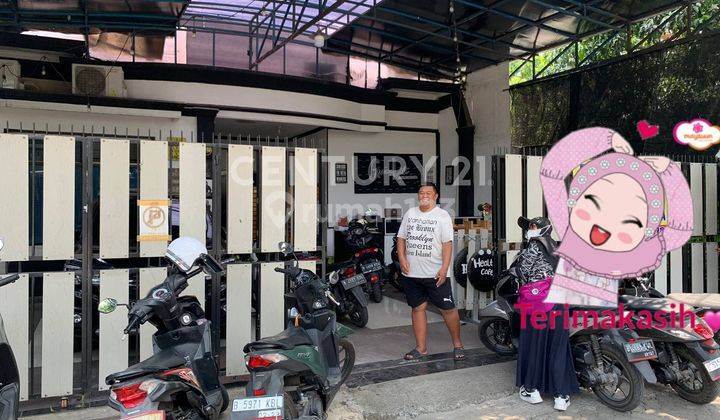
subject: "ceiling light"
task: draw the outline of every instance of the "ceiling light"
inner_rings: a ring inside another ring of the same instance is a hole
[[[320,48],[324,47],[325,43],[325,37],[323,33],[319,32],[314,35],[313,41],[314,39],[314,46],[318,48]]]

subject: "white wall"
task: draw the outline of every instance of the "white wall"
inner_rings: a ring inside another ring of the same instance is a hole
[[[126,128],[131,138],[139,135],[144,137],[149,135],[159,139],[161,130],[163,139],[167,139],[172,129],[172,136],[178,137],[182,134],[189,141],[192,132],[197,140],[196,117],[182,117],[179,112],[173,112],[146,110],[137,110],[118,108],[95,107],[90,111],[84,106],[23,101],[6,101],[0,100],[0,129],[6,128],[6,121],[11,129],[19,129],[21,122],[23,130],[32,131],[35,123],[35,130],[40,133],[44,132],[46,128],[50,131],[57,131],[68,132],[82,133],[85,126],[84,131],[89,134],[92,128],[96,134],[101,134],[104,128],[106,134],[114,134],[117,128],[118,135],[124,135]],[[64,111],[53,109],[42,109],[42,107],[62,109],[73,109],[77,111]],[[143,116],[154,113],[159,116]],[[138,115],[124,115],[120,113],[129,113]],[[96,110],[103,112],[92,112]]]
[[[393,153],[414,154],[421,153],[423,157],[423,164],[427,164],[436,154],[435,133],[395,131],[388,131],[381,133],[364,133],[336,130],[328,130],[328,155],[332,161],[328,167],[328,226],[335,226],[339,217],[345,216],[352,217],[348,212],[357,211],[361,209],[370,207],[375,209],[384,208],[399,207],[406,211],[409,207],[417,205],[417,198],[416,193],[387,195],[379,194],[354,194],[354,188],[353,175],[355,170],[353,162],[354,153]],[[348,184],[335,184],[335,162],[344,162],[348,164]],[[437,166],[433,171],[437,173]]]
[[[476,161],[474,178],[475,182],[475,208],[478,204],[492,201],[492,191],[490,182],[491,168],[490,156],[499,148],[506,149],[510,153],[510,98],[508,90],[509,86],[509,64],[506,62],[474,72],[468,76],[466,97],[475,129],[475,139],[474,148],[476,157],[486,156],[485,165]],[[483,170],[484,165],[485,177],[477,171]]]
[[[438,127],[440,135],[441,164],[440,167],[440,186],[441,192],[440,205],[448,211],[454,217],[457,211],[458,199],[458,185],[445,185],[445,166],[454,166],[453,172],[457,180],[458,173],[458,164],[455,160],[459,152],[457,128],[457,123],[453,108],[449,107],[439,113],[438,118]]]
[[[256,108],[312,114],[321,120],[308,122],[302,120],[303,117],[285,118],[288,122],[335,127],[337,121],[322,120],[322,116],[332,116],[362,121],[385,122],[385,110],[383,105],[366,104],[318,95],[269,89],[199,83],[140,80],[126,80],[129,98],[177,102],[186,104],[211,105]],[[380,131],[383,127],[363,125],[356,127],[359,131]],[[270,115],[266,114],[252,115],[252,119],[266,121]]]
[[[438,129],[438,114],[430,113],[407,112],[403,111],[393,111],[387,110],[385,114],[385,118],[388,126],[401,127],[417,128],[434,129]]]

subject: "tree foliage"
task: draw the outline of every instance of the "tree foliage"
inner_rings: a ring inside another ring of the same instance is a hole
[[[672,154],[698,153],[674,142],[672,132],[675,123],[699,117],[720,125],[720,49],[716,48],[720,41],[720,19],[711,17],[720,10],[720,0],[713,0],[693,5],[693,27],[703,31],[703,36],[665,48],[661,48],[559,77],[518,86],[511,87],[511,138],[515,147],[548,146],[569,132],[582,127],[597,126],[612,127],[624,135],[638,152]],[[670,39],[685,27],[686,14],[682,12],[668,20],[661,30],[652,33],[652,29],[671,16],[672,11],[638,23],[633,29],[631,42],[641,50]],[[607,33],[586,40],[578,44],[578,58],[584,65],[600,62],[626,54],[627,35]],[[636,123],[644,119],[660,126],[660,135],[644,142],[639,139],[635,127]],[[560,69],[574,66],[574,51],[567,57],[559,57],[543,76],[551,73],[555,66]],[[552,53],[536,59],[536,70],[553,59]],[[532,78],[532,67],[527,63],[514,77],[526,77],[528,67]],[[718,151],[712,148],[705,153],[714,154]],[[600,45],[596,53],[588,56]]]
[[[539,53],[525,61],[517,60],[510,63],[510,86],[548,76],[572,69],[579,65],[580,67],[600,62],[627,54],[631,52],[628,48],[628,33],[624,31],[611,31],[589,37],[577,42],[577,59],[575,55],[575,48],[574,44],[567,48],[563,46]],[[682,39],[687,36],[687,8],[683,8],[670,10],[633,24],[630,29],[630,44],[632,51],[642,50],[671,40]],[[717,15],[720,10],[720,0],[706,0],[692,4],[690,29],[708,31],[720,29],[720,19]],[[588,29],[581,25],[578,31],[581,33]],[[535,63],[535,77],[533,77],[533,59]],[[515,71],[518,67],[522,67],[516,74]]]

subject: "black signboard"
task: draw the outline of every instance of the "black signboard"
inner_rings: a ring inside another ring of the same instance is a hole
[[[492,250],[486,249],[480,249],[471,257],[467,265],[468,279],[475,289],[483,292],[492,291],[496,284],[496,277],[495,273],[497,272],[496,259]]]
[[[423,162],[423,154],[391,154],[369,153],[355,153],[355,168],[354,193],[361,194],[416,193],[420,186],[422,178]]]

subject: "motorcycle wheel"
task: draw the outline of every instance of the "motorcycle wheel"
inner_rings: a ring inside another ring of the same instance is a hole
[[[684,370],[688,368],[694,372],[694,376],[692,383],[680,382],[672,383],[671,386],[679,396],[688,401],[698,404],[708,404],[716,399],[720,390],[718,383],[711,379],[703,365],[702,359],[694,352],[683,345],[676,345],[675,350],[679,360],[680,367]]]
[[[517,353],[517,350],[512,342],[510,327],[509,322],[504,319],[496,317],[491,317],[483,319],[478,328],[478,336],[482,343],[490,350],[501,355],[513,355]]]
[[[371,295],[371,299],[375,302],[378,303],[382,302],[383,298],[383,294],[380,280],[377,281],[377,282],[372,285]]]
[[[339,352],[339,356],[341,368],[341,377],[340,381],[337,385],[338,388],[346,381],[351,373],[355,363],[355,350],[353,344],[349,340],[345,339],[341,339],[339,345],[340,347]]]
[[[224,412],[228,408],[229,404],[230,401],[228,392],[225,386],[221,385],[222,400],[223,400],[220,412]]]
[[[362,328],[366,326],[369,320],[369,316],[367,307],[362,307],[358,308],[356,307],[353,311],[348,314],[351,323],[359,328]]]
[[[619,377],[618,383],[615,385],[615,389],[611,391],[602,385],[597,385],[591,388],[598,399],[605,405],[617,411],[625,412],[630,411],[637,407],[642,400],[644,393],[644,381],[638,371],[627,359],[625,353],[613,345],[606,343],[601,343],[601,351],[606,372],[610,368],[616,371]],[[627,383],[627,391],[622,391],[623,397],[618,399],[616,395],[620,389],[621,382]]]
[[[170,412],[166,412],[166,418],[169,420],[201,420],[204,418],[197,409],[186,410],[181,409],[177,409]]]
[[[291,394],[285,391],[283,395],[283,411],[284,419],[297,419],[299,416],[298,410],[296,406],[295,402]]]

